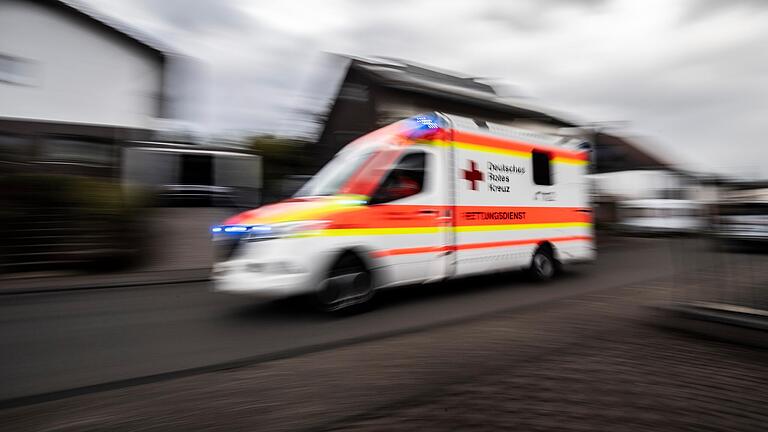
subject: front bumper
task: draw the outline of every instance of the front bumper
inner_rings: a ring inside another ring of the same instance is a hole
[[[327,268],[330,255],[321,238],[297,238],[275,239],[253,242],[242,242],[232,250],[227,259],[214,265],[212,273],[213,291],[267,298],[280,298],[315,292],[319,287]]]
[[[297,266],[280,261],[263,262],[244,260],[238,260],[220,263],[215,265],[212,272],[213,290],[217,292],[245,295],[271,299],[287,297],[313,292],[316,282],[307,271],[297,270]],[[291,270],[280,273],[276,271],[260,271],[263,269],[294,266]]]

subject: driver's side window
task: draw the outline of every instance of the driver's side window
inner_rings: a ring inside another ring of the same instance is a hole
[[[379,186],[372,198],[371,203],[376,204],[391,202],[418,194],[424,190],[425,178],[426,154],[421,151],[406,153],[390,171],[384,180]]]

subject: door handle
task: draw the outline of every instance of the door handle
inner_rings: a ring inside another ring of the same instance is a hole
[[[433,209],[422,209],[418,211],[419,215],[428,216],[433,216],[438,214],[438,211]]]

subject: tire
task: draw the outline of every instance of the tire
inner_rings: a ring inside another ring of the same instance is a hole
[[[558,269],[558,264],[554,257],[551,247],[547,245],[542,245],[537,249],[532,258],[530,266],[528,271],[532,279],[539,281],[547,281],[552,279],[555,275]]]
[[[327,278],[323,281],[315,297],[315,305],[320,310],[326,312],[348,311],[369,303],[374,293],[371,273],[360,258],[353,254],[348,253],[341,256],[329,270]]]

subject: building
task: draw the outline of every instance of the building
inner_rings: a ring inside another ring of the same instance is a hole
[[[597,132],[591,127],[583,128],[576,122],[563,115],[539,108],[524,100],[500,97],[493,86],[479,79],[439,70],[396,59],[345,57],[345,74],[328,114],[318,142],[318,162],[325,162],[347,143],[371,131],[400,119],[425,112],[440,111],[502,124],[527,128],[550,133],[571,133],[586,136],[593,144],[596,157],[593,168],[596,172],[619,171],[629,169],[665,169],[667,164],[642,149],[627,139],[601,131]]]
[[[148,139],[157,119],[166,117],[167,105],[166,90],[167,53],[123,25],[109,21],[80,6],[57,0],[5,0],[0,3],[0,158],[8,169],[30,161],[56,171],[111,175],[118,165],[119,149],[115,144],[135,139]]]
[[[169,139],[157,130],[178,128],[187,117],[184,109],[193,85],[200,86],[189,74],[190,59],[179,56],[121,23],[99,15],[74,0],[0,0],[0,200],[0,275],[8,272],[105,269],[140,265],[153,272],[208,266],[212,255],[208,227],[233,211],[209,206],[256,205],[260,199],[260,158],[242,150],[208,149],[186,143],[154,142]],[[180,206],[205,207],[194,209],[172,208]]]

